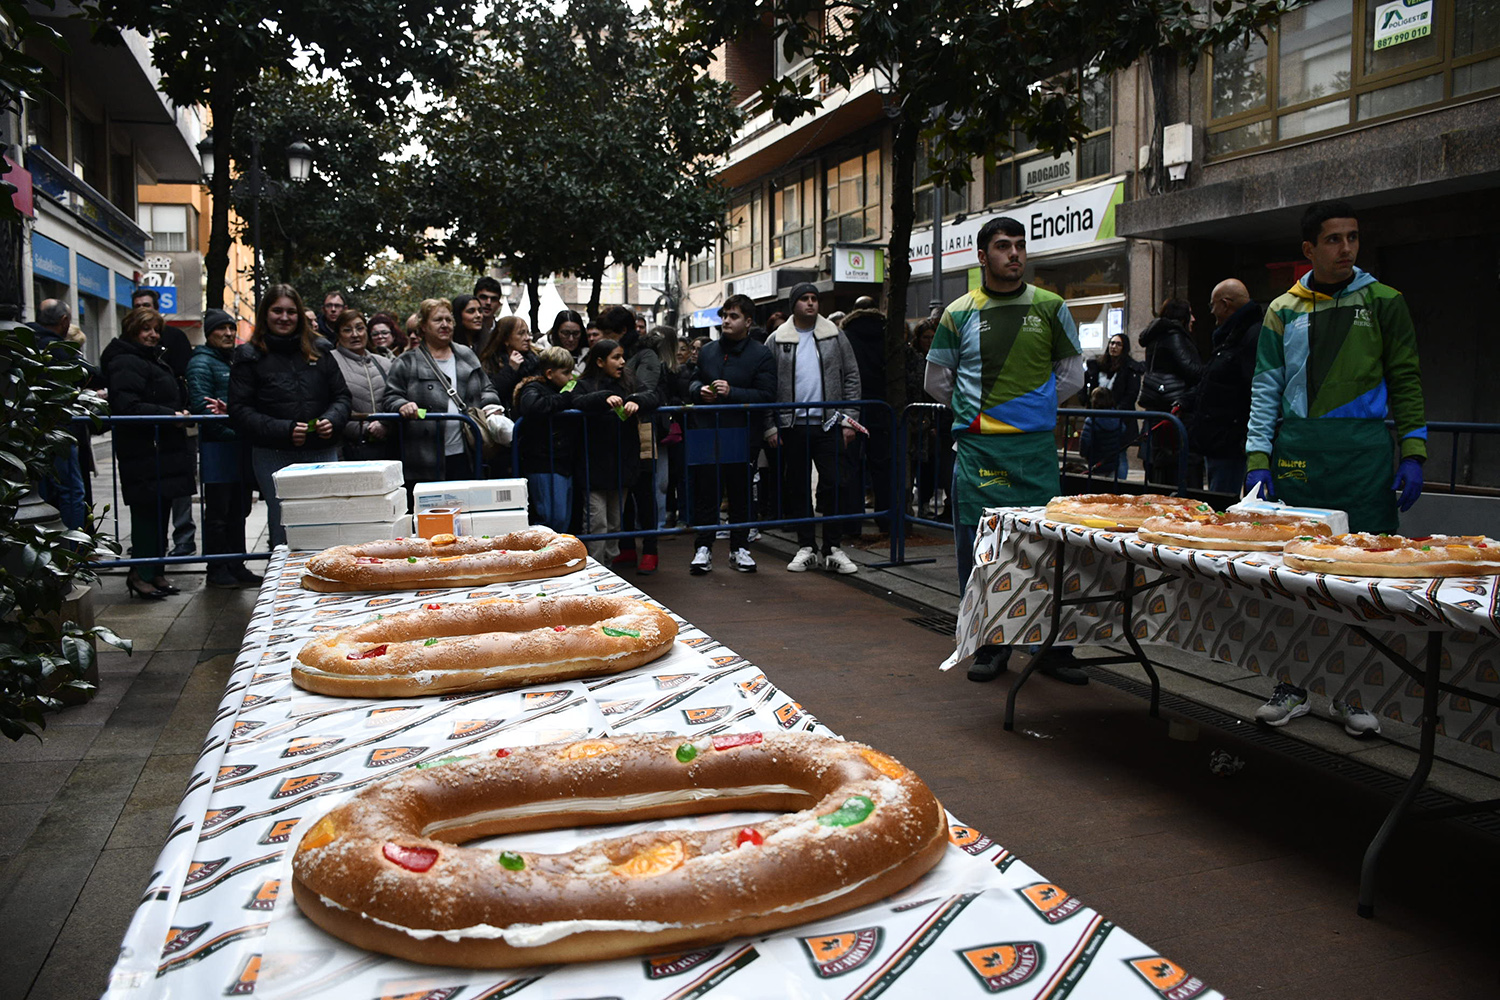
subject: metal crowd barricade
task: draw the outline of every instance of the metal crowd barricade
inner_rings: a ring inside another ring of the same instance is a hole
[[[96,435],[120,426],[152,426],[157,464],[154,478],[159,484],[161,479],[160,450],[160,427],[171,424],[202,426],[229,422],[228,415],[194,414],[188,416],[166,415],[118,415],[74,416],[73,424]],[[255,552],[203,554],[183,556],[164,555],[154,558],[126,558],[95,561],[92,567],[102,570],[148,565],[210,564],[224,562],[269,559],[270,551]],[[111,461],[114,471],[110,507],[113,518],[113,536],[124,545],[120,524],[121,503],[118,455],[111,435]],[[398,426],[397,455],[404,455],[407,442],[405,431],[408,422],[397,413],[360,414],[360,418],[390,420]],[[469,424],[476,442],[482,440],[479,424],[466,413],[429,413],[422,419],[439,421],[454,420]],[[476,480],[485,478],[483,456],[477,446],[465,449],[473,454]],[[200,463],[195,475],[195,485],[204,486],[204,473]],[[205,503],[200,490],[199,515],[201,525]],[[158,493],[156,501],[158,506],[172,503]],[[196,460],[201,463],[201,448],[193,446]],[[336,436],[328,441],[331,447],[340,443]],[[242,447],[250,447],[246,442],[239,442]],[[252,478],[250,487],[257,487]]]
[[[846,475],[835,475],[831,499],[832,512],[794,516],[788,514],[784,452],[773,451],[760,481],[761,491],[757,496],[755,467],[761,448],[766,448],[764,430],[777,412],[857,409],[861,415],[878,408],[893,416],[891,406],[881,399],[836,402],[728,404],[667,406],[639,415],[639,419],[678,418],[683,422],[685,462],[681,493],[683,511],[690,523],[697,506],[695,495],[706,483],[707,475],[694,475],[692,471],[713,468],[714,512],[718,510],[725,487],[725,468],[743,463],[747,466],[745,508],[751,515],[746,521],[678,524],[672,528],[661,526],[661,511],[654,511],[653,528],[639,526],[615,532],[588,532],[585,509],[584,531],[577,536],[587,541],[784,527],[842,521],[856,527],[863,520],[897,516],[896,505],[876,510],[865,510],[863,489],[867,442],[857,427],[851,448],[855,464]],[[571,474],[575,491],[601,490],[589,466],[589,417],[598,415],[571,410],[541,418],[519,417],[515,422],[512,446],[514,475]],[[582,431],[575,468],[567,471],[556,467],[553,420],[579,421]],[[521,446],[526,434],[546,433],[549,438],[547,469],[524,469]],[[627,493],[635,484],[624,482],[617,459],[615,480],[605,492]],[[657,434],[656,457],[640,459],[650,465],[655,480],[655,463],[667,460]],[[621,435],[615,446],[617,456],[623,447],[642,446],[637,438]],[[810,480],[815,463],[810,449],[800,470]],[[724,425],[728,416],[743,417],[746,426]],[[835,466],[850,459],[840,446],[835,457]],[[816,511],[810,486],[806,509]],[[768,501],[775,504],[772,510],[765,509]]]

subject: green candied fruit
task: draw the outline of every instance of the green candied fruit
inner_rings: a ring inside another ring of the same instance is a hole
[[[438,643],[439,640],[435,638],[429,638],[424,642],[424,646],[432,646]]]
[[[1422,546],[1422,551],[1430,551],[1431,547],[1432,546]]]
[[[1200,511],[1209,511],[1211,508],[1207,505],[1199,504],[1196,509]]]
[[[677,761],[684,764],[689,763],[695,759],[699,752],[697,748],[690,743],[683,743],[675,750],[675,757]]]
[[[497,860],[501,867],[510,871],[518,871],[523,870],[526,866],[525,859],[518,853],[511,850],[500,853]]]
[[[458,756],[454,755],[431,761],[418,762],[415,766],[418,769],[425,769],[463,761],[469,759],[467,756]]]
[[[1298,540],[1305,540],[1309,541],[1313,540],[1313,536],[1298,536]]]
[[[601,626],[601,630],[606,636],[615,637],[623,637],[640,638],[641,634],[639,630],[627,629],[619,629],[608,626]]]
[[[408,563],[413,563],[413,564],[417,562],[417,557],[413,556],[408,556],[407,559]]]
[[[487,539],[491,538],[491,536],[486,534],[487,535],[481,535],[482,539]],[[511,852],[506,852],[509,853]]]
[[[850,796],[835,812],[818,817],[818,823],[825,826],[846,827],[856,825],[866,820],[875,808],[872,800],[862,795]]]

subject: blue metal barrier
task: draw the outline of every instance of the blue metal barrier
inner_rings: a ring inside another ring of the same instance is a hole
[[[77,427],[98,433],[120,426],[153,426],[158,460],[155,479],[159,484],[162,477],[160,462],[160,427],[173,424],[197,425],[227,424],[230,419],[227,415],[191,414],[186,416],[170,415],[121,415],[75,416],[72,422]],[[257,552],[203,554],[184,556],[163,555],[157,558],[127,558],[97,561],[91,565],[99,569],[126,568],[141,565],[207,564],[268,559],[271,552]],[[111,459],[116,471],[113,481],[112,504],[115,539],[121,541],[119,512],[122,506],[119,490],[118,459],[113,438],[111,442]],[[408,422],[397,413],[361,414],[361,419],[380,419],[394,421],[398,426],[397,453],[403,455],[407,443],[403,426]],[[425,419],[439,421],[454,420],[469,424],[476,442],[482,440],[478,423],[466,413],[429,413]],[[476,446],[472,449],[476,479],[486,478],[480,449]],[[194,482],[204,486],[204,474],[200,465]],[[170,505],[171,501],[158,495],[156,503]],[[200,495],[199,516],[201,521],[205,505]],[[328,446],[336,446],[341,442],[331,437]],[[201,462],[201,449],[194,447],[194,451]],[[243,447],[249,447],[243,442],[237,442]]]

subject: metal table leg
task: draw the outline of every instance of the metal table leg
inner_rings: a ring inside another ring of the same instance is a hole
[[[1357,910],[1361,917],[1370,918],[1374,916],[1375,877],[1379,857],[1387,841],[1420,792],[1430,771],[1434,756],[1440,681],[1439,676],[1442,653],[1442,633],[1436,630],[1428,632],[1425,671],[1422,677],[1423,691],[1420,744],[1418,762],[1401,796],[1389,813],[1367,848],[1363,858]],[[1405,673],[1416,674],[1414,669],[1381,644],[1381,648]]]
[[[1060,630],[1061,615],[1065,603],[1062,599],[1066,544],[1057,540],[1053,545],[1055,556],[1055,568],[1051,598],[1051,627],[1044,642],[1011,686],[1007,696],[1003,727],[1005,731],[1013,731],[1015,703],[1020,689],[1039,666],[1047,653],[1053,645]]]

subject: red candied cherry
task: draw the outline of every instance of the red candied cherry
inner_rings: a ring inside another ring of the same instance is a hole
[[[748,844],[752,846],[761,846],[764,842],[764,837],[759,831],[752,828],[745,828],[738,832],[736,840],[736,847],[742,847]]]
[[[501,748],[495,751],[494,756],[497,758],[503,758],[511,755],[511,751],[509,749]]]
[[[378,657],[386,654],[388,650],[388,644],[381,644],[365,651],[358,653],[354,653],[348,654],[346,658],[350,660],[359,660]]]

